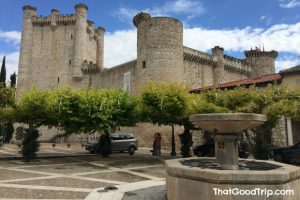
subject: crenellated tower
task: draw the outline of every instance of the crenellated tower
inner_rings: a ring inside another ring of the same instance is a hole
[[[265,51],[258,48],[257,48],[254,50],[245,51],[244,53],[246,57],[247,62],[249,62],[252,66],[252,72],[251,76],[255,76],[268,74],[275,73],[275,60],[279,53],[273,50],[271,51]]]
[[[17,96],[19,96],[20,92],[24,91],[24,90],[28,89],[26,82],[31,78],[30,70],[31,66],[32,50],[33,32],[33,28],[32,19],[36,14],[36,8],[32,6],[26,4],[23,8],[23,21],[22,32],[20,50],[19,64],[18,77],[17,88],[18,86]]]
[[[57,9],[52,9],[50,16],[36,16],[36,7],[28,6],[23,6],[24,11],[19,67],[17,94],[21,91],[29,89],[34,86],[40,88],[53,88],[59,85],[70,85],[84,88],[89,86],[91,75],[100,73],[103,66],[104,33],[105,31],[103,27],[94,28],[94,22],[87,19],[87,15],[88,7],[84,4],[77,4],[75,7],[75,14],[61,14]]]
[[[87,15],[88,7],[84,4],[77,4],[75,7],[75,14],[76,18],[75,31],[74,47],[73,68],[73,77],[75,80],[79,80],[83,78],[83,74],[81,69],[83,62],[84,58],[84,54],[86,43],[88,22],[87,24]]]
[[[143,84],[149,81],[178,82],[184,82],[183,53],[183,30],[182,23],[176,19],[168,17],[151,17],[149,13],[138,13],[133,19],[133,23],[137,28],[137,75],[136,73],[137,82]]]

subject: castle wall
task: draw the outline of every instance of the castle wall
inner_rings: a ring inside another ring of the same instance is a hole
[[[201,87],[205,87],[213,85],[213,66],[205,64],[202,64],[185,60],[184,61],[184,71],[185,81],[192,89]]]
[[[131,75],[130,82],[130,87],[131,85],[130,92],[134,90],[133,86],[137,84],[134,79],[135,75],[136,59],[132,61],[128,62],[118,66],[108,69],[103,70],[101,74],[94,75],[92,78],[92,86],[98,88],[124,88],[124,74],[130,72],[130,77]]]
[[[31,63],[32,69],[30,73],[32,75],[30,79],[32,81],[28,81],[31,85],[31,87],[34,86],[41,88],[52,88],[62,84],[72,84],[72,76],[70,76],[70,71],[72,71],[73,43],[73,39],[71,39],[71,35],[74,34],[74,26],[59,26],[54,30],[51,29],[50,26],[33,26],[33,38],[34,38],[32,46],[32,59]]]
[[[234,72],[225,70],[225,74],[226,74],[223,78],[223,83],[234,81],[238,80],[245,79],[249,78],[249,76],[245,74],[239,73]]]

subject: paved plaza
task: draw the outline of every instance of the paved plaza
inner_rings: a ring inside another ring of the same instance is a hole
[[[120,154],[113,154],[108,158],[104,158],[100,156],[87,154],[80,145],[73,145],[69,148],[65,146],[59,145],[54,148],[50,144],[42,146],[39,156],[46,156],[33,162],[26,163],[19,159],[5,160],[0,160],[0,199],[113,199],[122,199],[122,195],[126,199],[138,199],[142,195],[131,191],[143,191],[143,189],[151,188],[156,191],[159,190],[161,194],[164,193],[165,175],[164,163],[163,158],[169,158],[167,152],[161,159],[151,156],[149,150],[145,149],[138,150],[135,155],[131,156],[126,153]],[[13,146],[1,148],[2,159],[5,152],[12,152],[11,156],[19,156],[17,150]],[[115,186],[119,190],[112,192],[104,188],[109,186]],[[151,189],[141,193],[151,193]],[[57,155],[68,156],[70,157],[58,157]]]

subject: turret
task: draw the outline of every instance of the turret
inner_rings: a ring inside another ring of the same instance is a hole
[[[73,69],[73,79],[77,80],[81,80],[83,77],[82,69],[81,69],[83,62],[84,58],[83,57],[85,50],[85,46],[87,34],[87,15],[88,7],[84,4],[77,4],[75,7],[76,13],[75,11],[76,19],[75,31],[74,48]]]
[[[18,87],[20,86],[21,87],[25,85],[27,85],[23,83],[31,79],[29,78],[31,77],[26,76],[30,74],[31,60],[32,43],[33,31],[32,19],[36,14],[36,8],[32,6],[28,5],[27,5],[23,7],[23,22],[21,40],[19,64],[19,68],[18,73],[19,73],[18,80]],[[18,88],[18,95],[20,92],[20,90],[24,90],[27,88]]]
[[[224,72],[224,49],[222,47],[216,46],[213,48],[212,49],[212,53],[213,59],[218,63],[214,67],[213,74],[214,72],[213,79],[214,85],[216,85],[223,82],[224,80],[225,75]]]
[[[56,29],[57,25],[56,19],[59,14],[59,11],[55,9],[52,9],[51,12],[51,28],[52,30]]]
[[[101,69],[103,68],[104,52],[104,37],[105,29],[102,27],[98,27],[96,30],[95,34],[96,36],[97,46],[96,59],[96,63],[98,68]]]
[[[176,19],[168,17],[152,17],[146,13],[139,13],[134,17],[133,22],[137,29],[137,72],[139,74],[135,77],[144,77],[138,82],[145,83],[148,81],[177,82],[184,82],[183,53],[183,30],[182,23]]]
[[[258,48],[257,48],[254,50],[246,51],[244,52],[247,60],[253,66],[252,73],[253,71],[252,76],[256,76],[261,75],[275,73],[275,60],[278,55],[279,54],[275,51],[267,51],[261,50]]]

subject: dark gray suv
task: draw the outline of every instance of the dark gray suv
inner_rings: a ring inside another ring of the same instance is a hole
[[[132,135],[134,134],[126,133],[114,133],[110,135],[111,140],[111,144],[112,152],[127,152],[131,155],[133,155],[138,148],[138,140]],[[91,153],[97,153],[98,145],[98,140],[94,140],[89,142],[85,145],[85,149]]]

